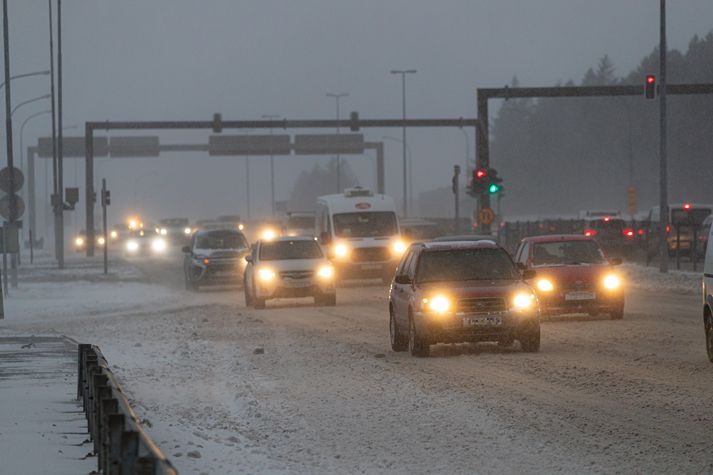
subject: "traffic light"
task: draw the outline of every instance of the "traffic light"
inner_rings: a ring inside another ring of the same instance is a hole
[[[358,125],[359,119],[359,114],[357,111],[354,111],[350,112],[350,130],[355,132],[360,130],[359,123]]]
[[[110,190],[102,190],[102,195],[101,197],[103,206],[109,206],[111,203],[111,199]]]
[[[468,188],[468,191],[471,196],[477,197],[481,194],[486,190],[488,185],[487,180],[488,173],[486,169],[480,169],[474,170],[470,185]]]
[[[488,170],[487,177],[487,184],[488,182],[487,190],[489,194],[494,195],[502,191],[503,188],[501,184],[503,180],[498,175],[496,169],[492,168]]]
[[[213,117],[212,128],[212,129],[214,133],[221,133],[222,131],[222,115],[219,113],[214,113]]]
[[[650,74],[646,75],[645,82],[645,99],[654,99],[656,96],[656,79],[655,75]]]

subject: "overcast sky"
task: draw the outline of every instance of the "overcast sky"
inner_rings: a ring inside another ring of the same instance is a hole
[[[391,0],[253,0],[64,0],[64,124],[82,126],[88,120],[209,119],[214,112],[222,112],[224,119],[253,119],[269,113],[291,118],[334,118],[334,100],[324,96],[328,92],[350,92],[342,106],[343,116],[356,109],[365,118],[401,116],[401,83],[389,70],[397,68],[417,68],[418,74],[408,77],[408,115],[412,117],[475,117],[475,88],[504,85],[516,74],[523,85],[551,85],[570,78],[576,80],[604,54],[609,54],[620,74],[627,74],[658,42],[658,1],[652,0]],[[215,159],[200,155],[171,154],[158,159],[103,162],[96,167],[99,175],[108,177],[113,193],[113,212],[117,218],[142,204],[143,210],[156,218],[167,215],[209,216],[236,210],[244,215],[243,159]],[[9,0],[12,74],[48,68],[48,3],[42,0]],[[459,130],[413,130],[408,135],[414,158],[414,185],[416,192],[448,184],[453,164],[464,162],[465,140]],[[669,0],[669,46],[684,50],[693,34],[704,35],[713,28],[712,0]],[[279,158],[278,199],[287,199],[295,175],[318,159],[292,156]],[[253,213],[268,212],[267,159],[252,159]],[[46,77],[13,81],[14,103],[49,91]],[[387,146],[387,190],[398,196],[401,145],[391,142]],[[25,144],[49,133],[49,116],[36,119],[25,128]],[[372,159],[348,158],[365,185],[373,185]],[[188,134],[163,133],[163,142],[205,142],[208,132]],[[366,138],[377,141],[384,135],[400,136],[399,130],[365,130]],[[15,117],[17,122],[48,105],[39,103],[19,110]],[[74,162],[67,163],[67,186],[74,184]]]

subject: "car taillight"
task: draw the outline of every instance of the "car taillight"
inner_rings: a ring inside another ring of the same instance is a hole
[[[625,229],[623,232],[624,236],[629,238],[633,238],[634,237],[634,233],[633,229]]]
[[[638,229],[637,233],[639,236],[643,236],[644,234],[644,230],[642,229]]]
[[[206,258],[204,259],[203,260],[203,264],[208,265],[210,262],[211,261],[207,258]]]
[[[670,233],[671,228],[670,225],[667,225],[666,228],[666,232],[669,233]]]
[[[597,234],[596,230],[592,229],[587,229],[584,231],[584,235],[588,237],[591,237],[596,235]]]

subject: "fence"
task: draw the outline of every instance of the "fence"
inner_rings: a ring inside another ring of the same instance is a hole
[[[104,474],[119,475],[137,474],[142,475],[177,475],[177,471],[145,432],[127,400],[120,385],[110,369],[106,360],[98,347],[87,344],[80,344],[78,359],[78,398],[83,401],[83,406],[98,462],[98,471]]]

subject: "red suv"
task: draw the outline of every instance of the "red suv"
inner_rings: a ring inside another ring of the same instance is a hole
[[[539,304],[533,289],[523,281],[535,277],[534,271],[521,272],[504,249],[491,241],[461,242],[418,243],[411,245],[400,262],[390,289],[389,302],[391,347],[395,351],[409,350],[413,356],[429,356],[430,345],[442,342],[463,342],[496,341],[503,345],[510,345],[517,339],[525,352],[538,352],[540,347]]]
[[[609,260],[595,239],[579,235],[547,235],[522,239],[514,258],[520,268],[538,271],[534,286],[539,299],[543,316],[576,313],[588,313],[594,315],[601,313],[609,313],[612,319],[622,319],[624,310],[624,295],[622,279],[613,267],[622,263],[620,259],[616,258]]]

